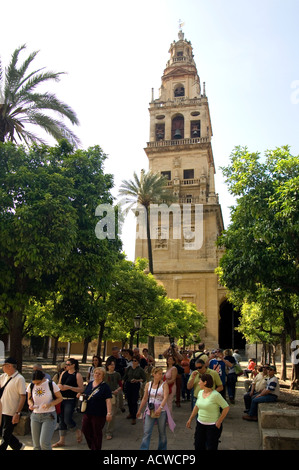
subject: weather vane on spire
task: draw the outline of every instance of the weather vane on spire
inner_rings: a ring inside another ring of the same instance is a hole
[[[185,23],[181,21],[183,20],[179,19],[179,28],[182,29],[182,25],[183,27]]]
[[[179,19],[179,31],[178,35],[180,40],[184,39],[184,33],[182,31],[182,27],[183,27],[185,23],[181,21],[183,20]]]

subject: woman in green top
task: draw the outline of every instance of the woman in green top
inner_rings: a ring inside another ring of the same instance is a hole
[[[197,415],[197,424],[195,434],[195,451],[206,450],[217,450],[220,436],[222,431],[222,423],[229,410],[229,405],[219,392],[213,389],[213,377],[209,374],[203,374],[200,380],[200,389],[195,406],[188,421],[187,422],[186,427],[191,429],[191,423],[194,417]]]

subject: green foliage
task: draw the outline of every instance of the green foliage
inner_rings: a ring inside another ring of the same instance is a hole
[[[159,329],[161,333],[165,336],[176,338],[185,338],[187,344],[191,344],[193,341],[193,335],[199,336],[200,331],[206,326],[206,318],[203,313],[198,311],[195,304],[179,299],[173,299],[166,297],[163,301],[163,310],[162,323],[160,319]]]
[[[291,341],[295,340],[298,327],[299,273],[299,199],[299,158],[290,154],[290,148],[286,146],[271,151],[267,151],[262,161],[258,153],[249,153],[247,148],[237,147],[231,155],[231,164],[223,170],[229,190],[236,197],[237,202],[231,213],[231,223],[228,228],[218,239],[218,245],[225,250],[217,270],[220,281],[230,292],[230,297],[234,304],[241,307],[244,301],[240,330],[251,340],[260,335],[272,335],[287,332]],[[254,331],[258,324],[259,330]]]
[[[289,293],[299,293],[299,268],[298,264],[299,228],[298,222],[299,216],[298,192],[299,188],[299,159],[290,155],[288,147],[266,152],[265,162],[259,162],[259,154],[249,154],[247,149],[237,148],[231,158],[231,165],[223,169],[230,192],[237,197],[237,204],[232,210],[230,227],[219,237],[218,245],[225,247],[225,253],[219,265],[222,269],[221,280],[229,289],[241,288],[248,293],[253,293],[262,284],[271,290],[280,289]]]
[[[60,296],[55,301],[54,313],[57,319],[62,316],[70,323],[90,325],[95,323],[94,319],[97,299],[105,293],[109,284],[109,273],[120,255],[121,244],[118,238],[114,240],[98,240],[94,232],[97,221],[95,211],[98,204],[112,201],[110,190],[113,185],[112,175],[105,175],[102,167],[106,157],[98,146],[87,150],[76,150],[65,140],[55,147],[51,147],[34,145],[28,149],[18,147],[11,143],[0,143],[0,312],[8,317],[13,348],[15,335],[16,342],[20,342],[25,313],[31,299],[40,302],[49,300],[59,292]]]

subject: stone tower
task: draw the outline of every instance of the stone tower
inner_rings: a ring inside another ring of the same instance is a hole
[[[205,90],[205,84],[201,87],[200,80],[195,62],[191,43],[184,38],[184,34],[180,29],[177,40],[170,45],[170,56],[163,74],[158,99],[154,99],[154,92],[149,106],[150,120],[150,138],[145,149],[149,162],[149,170],[160,173],[167,177],[169,189],[177,194],[180,212],[166,214],[166,218],[161,216],[158,220],[157,226],[152,229],[152,241],[154,276],[165,285],[168,296],[194,302],[199,310],[203,311],[208,321],[204,331],[197,332],[208,348],[218,346],[219,312],[220,304],[225,297],[225,292],[218,284],[215,268],[219,265],[219,253],[215,244],[217,238],[223,229],[223,219],[215,188],[214,179],[215,169],[211,143],[212,128],[208,100]],[[147,257],[147,239],[136,238],[135,257]],[[178,223],[182,224],[179,236],[175,231]]]

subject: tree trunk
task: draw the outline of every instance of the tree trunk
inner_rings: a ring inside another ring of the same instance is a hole
[[[284,330],[281,336],[281,372],[280,379],[284,381],[287,379],[287,375],[286,358],[286,337],[285,330]]]
[[[155,357],[155,338],[151,336],[148,336],[148,345],[149,355],[151,355],[154,359]]]
[[[131,330],[130,333],[129,348],[130,349],[132,350],[133,348],[134,334],[134,330]]]
[[[107,342],[105,339],[103,347],[103,354],[102,359],[103,363],[105,361],[106,351],[107,346]]]
[[[299,360],[296,358],[294,352],[299,349],[296,347],[297,343],[297,339],[296,320],[293,310],[287,310],[287,308],[284,312],[284,318],[286,333],[289,334],[291,343],[292,370],[291,390],[299,390]]]
[[[84,339],[84,344],[82,358],[82,363],[84,363],[84,365],[87,361],[87,355],[88,349],[88,345],[91,340],[91,338],[89,337],[85,338]]]
[[[52,361],[52,365],[55,365],[57,363],[57,359],[58,343],[59,337],[55,337],[54,340],[53,356]]]
[[[8,322],[9,322],[10,344],[10,355],[16,359],[18,371],[21,373],[22,371],[22,362],[23,358],[22,349],[23,327],[23,323],[22,312],[18,310],[14,310],[9,313]]]
[[[146,207],[146,224],[147,238],[148,250],[149,268],[149,272],[152,274],[154,274],[153,264],[152,247],[151,241],[150,224],[150,220],[149,209],[150,208]]]
[[[152,247],[151,240],[150,225],[150,221],[149,210],[147,206],[146,208],[146,221],[147,225],[146,230],[147,228],[147,239],[148,249],[149,269],[150,274],[154,274],[153,264]],[[155,359],[155,337],[151,336],[148,336],[148,344],[149,354],[153,356]]]
[[[100,322],[100,329],[98,337],[97,353],[95,354],[98,355],[100,358],[101,356],[101,347],[102,343],[103,335],[105,328],[105,320],[104,320]]]
[[[43,354],[43,358],[46,359],[48,358],[48,354],[49,342],[49,338],[50,340],[49,336],[46,336],[44,339]]]

